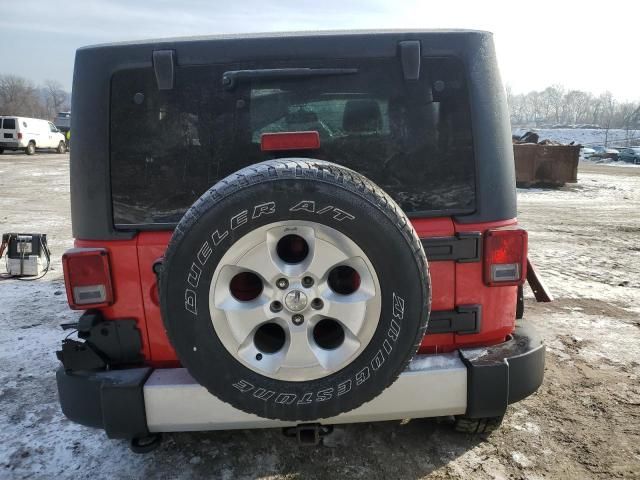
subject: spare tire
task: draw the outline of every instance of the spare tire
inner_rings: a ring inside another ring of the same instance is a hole
[[[415,353],[425,332],[430,310],[430,282],[425,253],[411,224],[397,204],[375,184],[352,170],[328,162],[298,159],[271,160],[241,170],[213,186],[187,211],[172,235],[160,275],[161,314],[170,340],[184,366],[197,381],[217,397],[239,409],[262,417],[291,421],[307,421],[334,416],[353,409],[377,396],[395,381]]]

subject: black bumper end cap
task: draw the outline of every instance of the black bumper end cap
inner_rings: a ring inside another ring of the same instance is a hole
[[[143,387],[152,371],[150,367],[133,368],[121,370],[70,372],[61,367],[56,372],[57,384],[60,402],[63,414],[72,421],[90,427],[104,429],[109,438],[130,439],[149,435],[144,404]]]
[[[544,376],[545,354],[545,346],[541,338],[534,328],[526,322],[519,321],[510,339],[503,343],[495,346],[465,349],[459,349],[460,355],[467,368],[468,375],[467,396],[467,410],[465,415],[471,418],[479,418],[498,417],[504,415],[508,405],[521,400],[534,393],[541,386]]]

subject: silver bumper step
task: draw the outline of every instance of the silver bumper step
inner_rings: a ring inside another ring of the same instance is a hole
[[[464,414],[467,406],[467,370],[457,353],[417,355],[395,383],[373,400],[356,409],[332,418],[320,420],[322,424],[335,424],[394,420]],[[164,432],[268,428],[293,426],[297,423],[267,419],[241,411],[218,399],[196,382],[184,368],[155,370],[144,385],[144,399],[148,429],[152,432]]]

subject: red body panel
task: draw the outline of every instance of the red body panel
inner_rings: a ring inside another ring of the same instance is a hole
[[[179,362],[175,352],[166,335],[160,312],[155,274],[152,269],[154,262],[163,255],[172,233],[168,231],[140,232],[134,239],[108,242],[75,240],[76,247],[104,247],[109,251],[113,280],[115,301],[111,306],[100,310],[107,319],[132,318],[137,321],[143,338],[143,355],[154,366],[176,366]],[[482,316],[480,333],[470,335],[458,335],[451,333],[426,335],[420,348],[423,353],[447,352],[463,346],[496,344],[503,341],[514,329],[517,290],[517,286],[489,287],[483,283],[483,262],[459,263],[452,261],[434,261],[429,264],[432,284],[432,311],[451,310],[460,305],[482,305]],[[484,232],[488,229],[517,224],[516,220],[478,224],[457,224],[450,218],[425,218],[411,220],[420,238],[435,237],[451,237],[457,232]]]
[[[178,362],[176,354],[166,335],[161,315],[156,278],[153,268],[154,262],[163,256],[171,236],[172,232],[162,231],[164,232],[149,232],[141,233],[138,237],[138,261],[147,327],[150,334],[149,338],[151,354],[154,364],[169,366]]]

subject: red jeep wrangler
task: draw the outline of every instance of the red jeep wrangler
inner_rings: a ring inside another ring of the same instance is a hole
[[[514,169],[508,113],[490,33],[471,31],[427,31],[227,36],[103,45],[80,49],[76,54],[73,93],[71,196],[75,248],[63,254],[64,274],[70,308],[86,311],[77,322],[78,338],[63,341],[57,380],[62,411],[74,422],[104,429],[110,438],[130,438],[135,451],[149,450],[158,445],[161,432],[244,428],[283,427],[302,441],[315,442],[332,424],[455,415],[458,430],[486,432],[499,424],[508,405],[534,393],[543,379],[544,345],[530,327],[515,319],[522,310],[522,285],[527,273],[527,233],[517,226]]]

